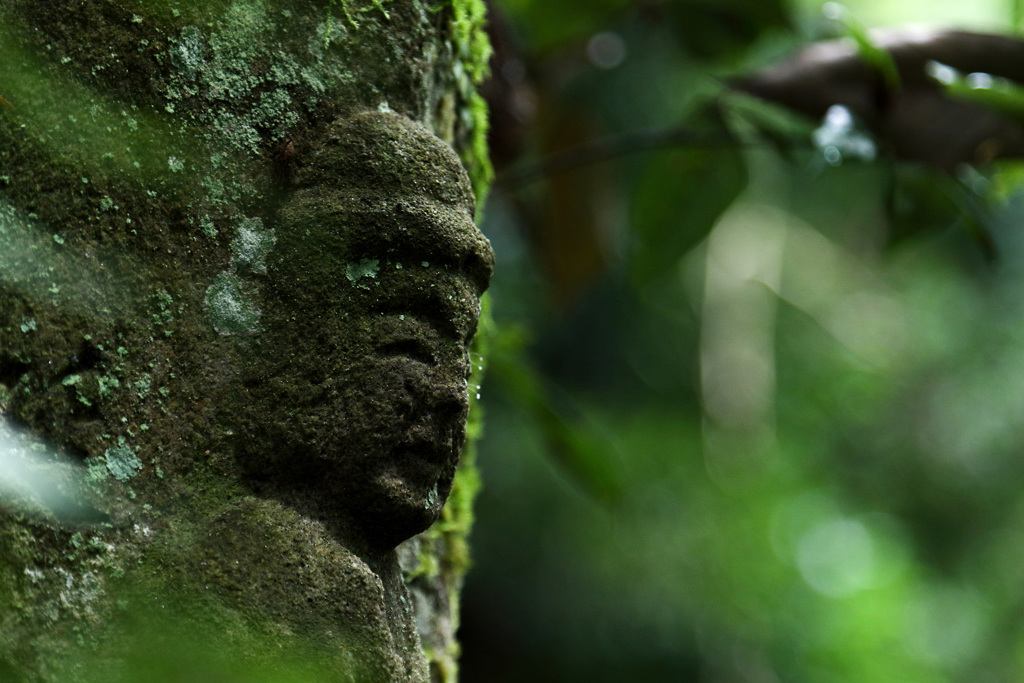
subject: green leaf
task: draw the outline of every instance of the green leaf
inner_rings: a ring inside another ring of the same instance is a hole
[[[794,161],[807,149],[807,142],[812,136],[817,122],[780,104],[753,96],[738,90],[726,91],[719,101],[723,104],[723,113],[728,122],[728,128],[740,143],[765,145],[790,161]]]
[[[631,222],[635,245],[632,255],[632,272],[638,280],[645,281],[676,265],[681,258],[707,235],[717,219],[745,187],[748,176],[742,156],[736,145],[674,149],[655,155],[644,172],[633,199]]]
[[[975,103],[1017,119],[1024,119],[1024,87],[1009,80],[984,73],[972,73],[966,76],[958,70],[943,64],[932,62],[928,66],[928,73],[944,88],[945,92],[953,98]]]
[[[868,33],[866,28],[841,6],[836,6],[838,10],[835,18],[839,21],[846,35],[856,43],[859,57],[865,63],[881,74],[890,93],[898,92],[902,86],[899,71],[892,55],[888,50],[878,46]]]
[[[991,213],[988,207],[992,198],[980,195],[971,184],[931,168],[910,164],[900,164],[895,167],[889,195],[888,208],[892,228],[891,241],[896,242],[924,232],[936,233],[958,225],[965,229],[986,258],[992,259],[997,253],[990,225]]]

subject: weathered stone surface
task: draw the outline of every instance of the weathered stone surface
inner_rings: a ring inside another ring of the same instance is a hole
[[[451,668],[451,598],[464,568],[463,523],[442,507],[455,481],[455,511],[466,507],[455,470],[467,419],[469,350],[494,255],[473,224],[473,192],[463,164],[480,177],[483,161],[469,153],[462,164],[447,142],[467,150],[476,135],[465,68],[449,2],[123,2],[107,0],[43,3],[13,0],[0,6],[0,337],[0,413],[66,456],[50,456],[79,512],[56,516],[38,501],[8,499],[0,520],[0,680],[50,680],[134,675],[147,666],[179,667],[175,653],[198,646],[195,662],[253,671],[298,672],[316,679],[426,680],[429,671],[414,624],[423,623],[436,676]],[[404,576],[394,547],[440,517],[453,532],[431,532],[402,549]]]

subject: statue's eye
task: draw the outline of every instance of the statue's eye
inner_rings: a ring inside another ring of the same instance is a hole
[[[416,338],[402,338],[384,342],[377,348],[380,355],[407,358],[432,366],[437,364],[436,358],[428,343]]]

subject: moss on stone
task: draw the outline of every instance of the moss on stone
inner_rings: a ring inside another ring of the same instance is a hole
[[[152,2],[11,0],[0,7],[0,82],[11,107],[0,108],[0,410],[92,466],[91,494],[103,497],[108,523],[82,530],[56,520],[0,514],[0,600],[19,605],[17,620],[0,611],[0,633],[12,663],[53,679],[59,661],[74,670],[78,644],[102,643],[110,615],[134,613],[135,597],[120,607],[110,583],[128,576],[144,595],[160,595],[182,566],[200,566],[194,542],[221,513],[214,501],[242,495],[230,453],[238,436],[214,400],[251,348],[238,339],[257,329],[264,270],[275,249],[277,210],[298,179],[324,125],[355,110],[389,109],[422,123],[458,148],[480,198],[489,179],[485,147],[485,114],[474,90],[486,63],[480,0],[442,4],[404,1],[362,3],[358,27],[325,21],[325,3],[246,0]],[[456,611],[452,598],[466,566],[465,542],[475,473],[465,464],[456,480],[443,543],[425,547],[442,569],[428,590],[445,597],[449,620]],[[214,613],[211,623],[250,634],[252,651],[280,635],[271,619],[247,632],[239,612]],[[68,576],[75,588],[69,606],[51,602]],[[434,649],[446,663],[452,658],[450,641]],[[416,257],[394,259],[416,274]],[[179,513],[191,504],[203,508],[194,518]]]

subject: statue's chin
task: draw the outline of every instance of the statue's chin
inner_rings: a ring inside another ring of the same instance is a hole
[[[391,544],[396,544],[427,529],[440,515],[452,485],[451,476],[444,472],[438,472],[431,478],[425,478],[426,471],[402,472],[395,468],[380,474],[370,487],[374,492],[373,501],[366,507],[371,511],[364,520],[371,533]]]
[[[262,472],[258,479],[271,484],[266,492],[275,491],[305,508],[308,514],[347,520],[345,524],[355,535],[352,540],[375,550],[387,550],[425,530],[438,519],[451,489],[458,453],[450,446],[444,449],[438,446],[413,448],[407,445],[386,449],[362,450],[362,458],[353,458],[350,454],[326,454],[312,460],[317,463],[299,478],[288,480],[279,472]]]
[[[311,516],[340,520],[339,533],[353,533],[353,539],[377,551],[391,547],[429,527],[439,517],[451,487],[465,433],[461,395],[418,378],[405,363],[380,363],[376,373],[363,373],[365,386],[354,392],[341,385],[335,394],[348,400],[290,401],[291,413],[275,407],[272,381],[252,388],[255,408],[244,413],[245,420],[238,432],[249,436],[238,445],[237,458],[258,493],[294,503]],[[284,415],[276,419],[265,418],[275,410]]]
[[[348,501],[348,516],[366,531],[366,537],[376,543],[375,536],[392,546],[427,529],[440,515],[451,488],[464,434],[461,422],[453,422],[447,425],[419,424],[410,427],[395,441],[385,444],[383,434],[372,447],[369,438],[356,437],[347,442],[359,444],[357,448],[326,456],[325,465],[334,470],[338,499]]]

